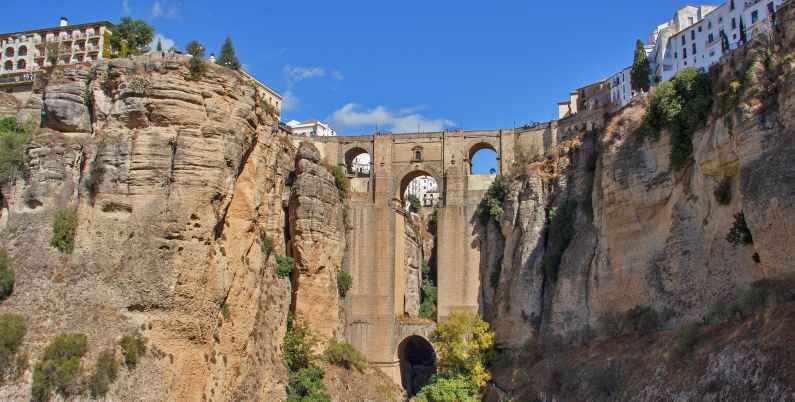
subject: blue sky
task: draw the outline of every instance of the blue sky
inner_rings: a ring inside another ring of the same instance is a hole
[[[0,31],[8,32],[54,25],[62,14],[75,23],[102,20],[116,21],[125,14],[148,20],[163,36],[181,48],[191,39],[199,40],[216,53],[225,37],[231,35],[242,63],[256,76],[286,96],[284,120],[317,118],[330,121],[341,134],[371,133],[378,127],[397,132],[449,128],[477,129],[507,127],[532,121],[545,121],[556,117],[556,104],[574,87],[602,78],[631,63],[635,39],[644,38],[652,28],[670,18],[685,1],[659,0],[639,2],[630,0],[546,2],[524,0],[458,1],[437,0],[365,1],[249,0],[245,1],[107,0],[102,2],[82,0],[41,0],[4,8],[0,18]]]

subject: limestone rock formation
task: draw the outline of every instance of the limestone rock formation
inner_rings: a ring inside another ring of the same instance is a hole
[[[310,143],[304,142],[300,144],[296,158],[295,180],[290,198],[290,235],[292,255],[295,259],[295,311],[297,316],[305,321],[323,341],[342,336],[342,316],[340,312],[340,299],[337,287],[337,274],[342,268],[342,261],[345,249],[345,238],[344,205],[334,178],[326,167],[318,163],[320,158],[317,149]]]

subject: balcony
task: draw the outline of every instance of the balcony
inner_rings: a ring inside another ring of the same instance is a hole
[[[34,82],[37,73],[31,72],[15,72],[17,73],[4,74],[0,74],[0,86],[5,85],[11,85],[23,83]]]

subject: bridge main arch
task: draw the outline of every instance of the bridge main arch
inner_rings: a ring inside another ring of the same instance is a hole
[[[422,387],[428,383],[433,375],[436,371],[436,353],[431,343],[425,337],[418,335],[411,335],[402,340],[398,347],[398,356],[400,363],[401,384],[406,392],[411,396],[415,395]]]

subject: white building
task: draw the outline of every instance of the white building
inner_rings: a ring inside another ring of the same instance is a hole
[[[53,61],[60,65],[65,64],[91,63],[108,56],[110,50],[109,38],[113,25],[109,22],[104,21],[82,24],[70,25],[66,18],[62,17],[57,27],[18,32],[0,34],[0,74],[10,74],[34,72],[44,67],[51,66]],[[49,54],[49,52],[58,49],[58,54]]]
[[[632,89],[631,80],[631,73],[632,67],[627,67],[609,78],[611,90],[610,99],[613,104],[619,107],[624,107],[634,98],[635,94]]]
[[[309,120],[301,122],[293,120],[286,123],[291,129],[294,135],[308,137],[314,137],[337,136],[336,131],[329,126],[317,120]]]
[[[406,198],[410,195],[416,196],[420,201],[424,207],[433,207],[438,203],[440,196],[438,185],[435,179],[430,176],[419,176],[410,182],[404,194]],[[406,201],[405,208],[408,208],[408,201]]]
[[[366,153],[362,153],[354,158],[351,164],[351,174],[362,176],[369,176],[371,169],[371,159],[370,155]]]
[[[699,13],[695,22],[681,29],[670,37],[662,62],[662,80],[668,80],[672,78],[680,71],[686,68],[693,67],[704,70],[717,63],[723,55],[732,51],[742,44],[741,26],[745,28],[746,38],[749,42],[757,32],[767,32],[770,28],[770,15],[786,1],[784,0],[730,0],[720,6],[710,9],[705,14]],[[723,39],[724,35],[727,46]]]

